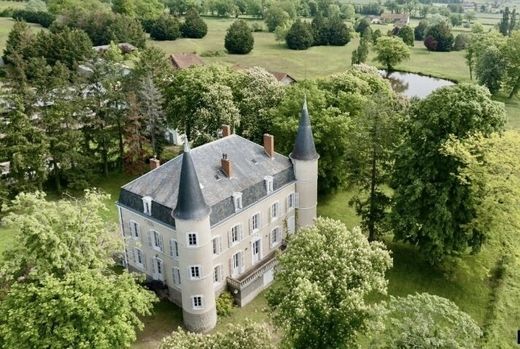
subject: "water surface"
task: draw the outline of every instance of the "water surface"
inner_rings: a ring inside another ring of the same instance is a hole
[[[385,70],[380,70],[380,73],[384,76],[389,79],[393,89],[397,92],[409,97],[414,97],[423,98],[427,96],[436,89],[446,86],[454,85],[454,82],[448,80],[411,73],[405,72],[392,72],[388,77]]]

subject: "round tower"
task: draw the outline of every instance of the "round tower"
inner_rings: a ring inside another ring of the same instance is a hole
[[[298,199],[296,211],[296,225],[297,229],[314,224],[314,220],[317,216],[318,166],[319,155],[316,151],[315,147],[310,119],[307,107],[307,102],[305,98],[300,115],[299,125],[293,150],[289,156],[293,164],[294,172],[296,180],[296,192]]]
[[[210,220],[210,208],[206,203],[203,196],[187,140],[185,140],[180,178],[177,204],[172,213],[175,221],[179,251],[179,266],[181,278],[183,321],[187,329],[194,332],[207,332],[215,327],[217,319],[214,288],[213,283],[213,268]]]

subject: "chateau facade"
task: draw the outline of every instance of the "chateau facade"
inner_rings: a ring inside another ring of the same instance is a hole
[[[317,199],[318,155],[315,148],[307,105],[304,101],[294,147],[289,157],[274,152],[274,137],[265,133],[263,147],[230,132],[230,126],[223,126],[222,138],[191,150],[185,141],[184,153],[162,165],[156,164],[156,168],[122,187],[117,205],[125,247],[127,268],[131,271],[144,273],[148,279],[160,280],[167,286],[169,299],[183,308],[183,319],[187,329],[198,332],[210,331],[217,322],[215,298],[227,288],[242,307],[273,282],[276,252],[285,247],[285,238],[302,227],[311,225],[316,217]]]

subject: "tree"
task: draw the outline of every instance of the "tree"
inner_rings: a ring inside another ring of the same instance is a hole
[[[4,296],[0,305],[0,342],[4,347],[26,349],[38,347],[111,348],[127,348],[136,338],[136,328],[143,328],[138,315],[149,315],[155,296],[138,285],[135,277],[128,273],[117,274],[110,268],[116,233],[114,227],[107,224],[101,214],[107,209],[103,203],[109,197],[88,191],[82,200],[50,202],[46,200],[42,192],[34,194],[20,194],[13,202],[5,221],[17,231],[17,244],[7,251],[1,265],[1,279]]]
[[[154,22],[151,27],[150,36],[152,39],[161,41],[164,40],[174,40],[180,37],[180,24],[178,20],[174,17],[170,15],[163,15],[158,18]]]
[[[408,242],[418,246],[422,253],[433,263],[439,263],[449,256],[456,256],[469,251],[477,252],[486,239],[488,233],[467,225],[475,218],[475,199],[467,185],[463,185],[455,179],[463,168],[457,159],[443,154],[440,149],[450,136],[462,140],[476,132],[488,135],[503,128],[505,117],[503,106],[491,100],[491,96],[485,88],[466,84],[462,84],[437,90],[424,99],[412,106],[410,114],[414,122],[407,124],[405,140],[397,150],[392,185],[394,189],[393,206],[390,217],[393,228],[395,239]]]
[[[353,51],[352,56],[352,64],[358,64],[365,63],[368,57],[369,49],[369,43],[367,38],[365,37],[361,37],[360,43],[357,49]]]
[[[286,37],[289,30],[292,25],[292,23],[287,22],[283,24],[278,26],[277,26],[274,32],[276,41],[283,42],[287,41],[286,40]]]
[[[451,14],[449,18],[452,26],[455,27],[457,26],[461,26],[463,22],[462,17],[463,16],[459,13],[453,14]]]
[[[403,106],[392,96],[382,96],[374,95],[366,105],[361,117],[353,118],[352,129],[349,133],[350,149],[347,156],[348,167],[354,170],[349,171],[349,183],[354,184],[359,187],[359,192],[352,200],[357,212],[361,217],[361,225],[364,231],[368,232],[369,241],[377,240],[386,229],[383,225],[390,202],[390,197],[383,191],[383,186],[388,184],[393,165],[393,156],[396,144],[400,143],[401,138],[399,125]]]
[[[17,193],[23,191],[33,191],[39,189],[41,190],[48,175],[48,168],[46,163],[46,159],[48,155],[48,141],[43,131],[33,124],[29,115],[25,113],[23,105],[19,98],[15,96],[11,101],[14,105],[5,118],[4,122],[0,123],[0,132],[4,135],[0,140],[0,157],[10,163],[10,170],[7,181],[8,187],[12,193]]]
[[[487,87],[492,94],[496,94],[500,89],[505,67],[505,62],[501,52],[496,46],[489,46],[478,59],[475,70],[479,83]]]
[[[226,331],[208,335],[203,335],[184,331],[181,327],[168,337],[163,339],[159,349],[247,349],[251,348],[264,349],[274,349],[273,340],[267,326],[246,320],[245,324],[228,324]]]
[[[229,53],[236,54],[245,54],[249,53],[253,49],[254,43],[254,39],[251,30],[247,24],[244,20],[236,20],[228,29],[225,38],[225,47]]]
[[[410,58],[410,50],[406,45],[401,38],[391,37],[380,37],[374,47],[376,54],[376,60],[385,66],[388,74],[393,70],[394,66],[398,64],[404,60]]]
[[[369,243],[358,228],[349,232],[342,222],[327,218],[318,218],[314,226],[303,229],[291,238],[286,252],[279,257],[279,268],[276,276],[277,282],[268,292],[267,297],[269,306],[273,313],[273,319],[276,325],[283,329],[285,343],[292,348],[329,348],[356,347],[357,333],[367,329],[368,321],[374,314],[375,306],[365,301],[367,295],[375,293],[386,294],[387,281],[383,275],[392,265],[391,257],[381,242]]]
[[[367,18],[364,17],[360,19],[355,28],[355,31],[358,33],[363,33],[366,29],[366,28],[370,27],[370,24]]]
[[[201,18],[196,10],[192,8],[186,13],[185,20],[181,27],[182,36],[188,38],[203,38],[207,33],[208,28],[206,23]]]
[[[506,63],[505,67],[504,76],[504,82],[505,88],[509,90],[509,98],[511,98],[517,94],[520,88],[520,31],[514,31],[511,36],[507,39],[506,43],[503,49],[503,56]]]
[[[421,20],[418,25],[414,28],[414,34],[415,40],[422,41],[424,40],[426,31],[428,27],[428,21],[426,20]]]
[[[42,0],[29,0],[26,5],[25,8],[25,10],[32,12],[47,12],[47,3]]]
[[[335,17],[330,19],[328,24],[329,34],[329,44],[335,46],[344,46],[349,42],[351,38],[351,34],[349,29],[340,17]]]
[[[504,11],[503,12],[503,16],[501,21],[499,24],[499,29],[500,33],[505,36],[508,35],[509,29],[509,20],[510,14],[509,7],[506,7]]]
[[[12,58],[9,57],[16,52],[20,55],[22,59],[26,59],[33,56],[34,35],[31,33],[30,28],[25,22],[16,21],[13,27],[9,33],[3,54],[3,58],[6,63],[10,63]]]
[[[517,16],[516,9],[515,7],[511,13],[509,27],[508,31],[508,35],[511,36],[512,32],[517,29],[516,26],[516,22]]]
[[[374,337],[371,348],[400,348],[404,349],[421,348],[430,348],[435,349],[477,347],[482,333],[478,325],[470,316],[459,309],[456,304],[447,299],[425,293],[392,298],[385,305],[383,316],[384,330]]]
[[[445,22],[441,22],[431,26],[427,29],[424,43],[428,50],[433,51],[441,51],[443,52],[451,50],[453,45],[454,37],[447,23]]]
[[[456,51],[465,50],[468,45],[470,41],[470,37],[466,34],[460,33],[455,38],[455,42],[453,48]]]
[[[413,29],[409,26],[406,25],[401,28],[400,29],[398,35],[403,41],[406,45],[414,47],[414,33]]]
[[[377,39],[382,36],[382,33],[380,29],[375,29],[377,30],[373,31],[371,36],[372,38],[372,44],[376,45],[375,44],[377,43]]]
[[[105,3],[99,0],[47,0],[48,11],[56,15],[59,15],[72,12],[84,14],[89,13],[98,13],[102,12],[107,13],[111,10],[107,3]]]
[[[309,24],[305,23],[298,19],[293,23],[286,36],[286,41],[287,45],[290,49],[297,50],[305,50],[312,46],[314,42],[312,31]]]
[[[312,46],[328,45],[330,40],[330,35],[332,35],[329,29],[329,21],[326,17],[325,19],[320,13],[312,20],[311,24],[312,32],[314,41]]]
[[[127,120],[124,127],[124,145],[125,149],[124,166],[125,172],[132,174],[141,174],[145,172],[145,164],[144,160],[146,157],[147,153],[144,148],[148,141],[143,133],[144,125],[144,121],[140,111],[140,107],[135,93],[131,93],[128,97],[128,113]]]
[[[163,101],[162,95],[155,85],[151,76],[149,75],[141,79],[140,86],[139,97],[140,111],[146,126],[147,135],[152,148],[153,154],[156,156],[160,156],[164,145],[164,134],[166,130],[166,122],[164,113],[162,109]]]
[[[279,26],[284,24],[288,22],[290,18],[288,13],[278,6],[273,5],[264,13],[264,20],[267,26],[269,32],[273,32]]]

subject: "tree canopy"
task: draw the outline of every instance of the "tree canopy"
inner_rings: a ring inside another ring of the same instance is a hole
[[[376,45],[374,47],[374,51],[377,53],[376,60],[385,66],[388,72],[392,71],[395,66],[404,60],[410,58],[410,50],[406,45],[401,38],[384,36],[377,39]]]
[[[284,329],[284,342],[294,348],[355,348],[357,334],[367,329],[368,321],[373,315],[375,307],[366,302],[366,295],[374,293],[386,293],[387,281],[383,275],[392,265],[391,259],[383,244],[376,242],[370,244],[358,228],[349,232],[343,223],[327,218],[318,218],[314,226],[303,229],[291,237],[286,252],[279,257],[279,267],[276,277],[277,283],[267,292],[268,303],[273,312],[274,323]]]
[[[249,53],[253,49],[254,43],[254,39],[252,34],[251,29],[244,20],[236,20],[228,29],[225,38],[225,47],[229,53],[236,54],[245,54]]]

